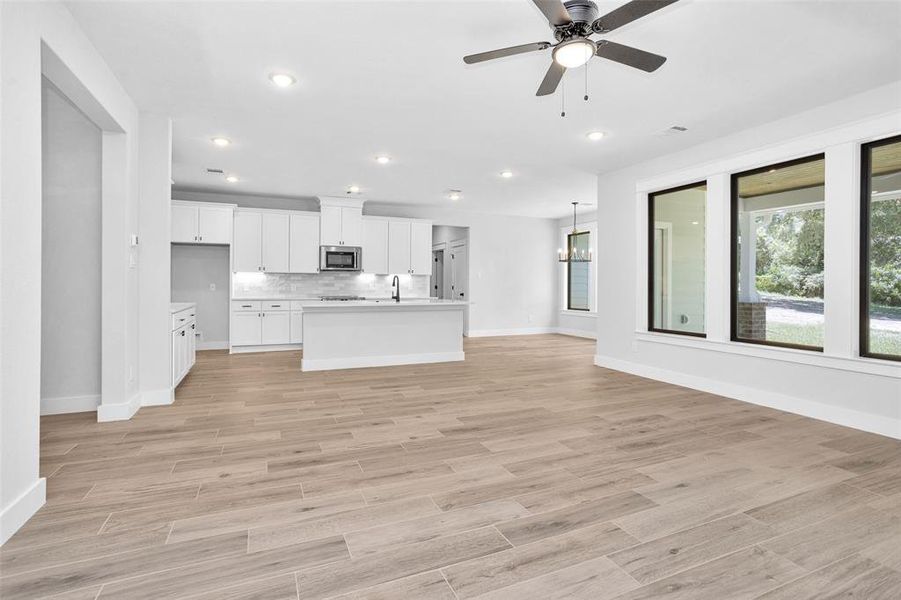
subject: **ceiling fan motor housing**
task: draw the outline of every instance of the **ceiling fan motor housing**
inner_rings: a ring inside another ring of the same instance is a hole
[[[598,8],[594,1],[590,0],[569,0],[563,3],[575,23],[585,23],[590,25],[598,18],[599,14]]]

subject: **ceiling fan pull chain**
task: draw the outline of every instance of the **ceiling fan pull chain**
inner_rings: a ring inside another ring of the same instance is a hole
[[[566,115],[565,108],[565,78],[561,82],[561,118],[565,118]]]
[[[585,90],[584,101],[588,101],[589,100],[588,89],[588,80],[589,76],[588,71],[589,67],[589,63],[585,63]]]

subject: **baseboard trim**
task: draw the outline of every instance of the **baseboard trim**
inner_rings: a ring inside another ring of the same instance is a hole
[[[136,394],[126,402],[113,404],[103,403],[99,405],[97,410],[98,422],[104,422],[126,420],[130,419],[137,412],[141,406],[142,394]]]
[[[41,408],[41,416],[86,412],[96,412],[101,400],[100,395],[83,395],[81,396],[60,397],[52,398],[41,398],[40,404]]]
[[[539,327],[535,328],[522,328],[500,329],[493,329],[473,330],[469,332],[468,337],[487,337],[506,336],[529,335],[548,334],[557,332],[557,328],[549,327]]]
[[[556,333],[563,335],[565,335],[589,339],[597,339],[596,332],[591,332],[582,330],[566,328],[560,328],[556,328]]]
[[[749,403],[772,408],[901,440],[901,420],[816,402],[782,394],[669,370],[595,354],[594,364],[598,366],[726,397]]]
[[[209,350],[218,350],[229,349],[229,341],[222,341],[220,342],[198,342],[196,348],[198,351]]]
[[[35,481],[30,488],[14,500],[0,512],[0,547],[4,544],[43,506],[46,500],[46,479],[42,477]]]
[[[359,368],[418,364],[463,361],[465,356],[463,351],[457,352],[431,353],[406,355],[370,356],[333,359],[301,359],[301,371],[314,371]]]
[[[244,346],[232,346],[230,349],[230,353],[234,354],[241,353],[254,353],[280,351],[290,351],[302,349],[302,344],[287,344],[285,345],[266,345]]]
[[[174,388],[166,388],[162,389],[142,392],[141,397],[141,406],[163,406],[172,404],[174,401]]]

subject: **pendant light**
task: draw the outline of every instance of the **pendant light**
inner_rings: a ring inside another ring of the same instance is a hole
[[[578,202],[571,202],[573,206],[573,227],[572,231],[567,237],[567,250],[558,249],[558,262],[571,263],[592,262],[592,254],[591,249],[577,249],[575,246],[575,237],[582,232],[578,230],[576,222],[576,210]]]

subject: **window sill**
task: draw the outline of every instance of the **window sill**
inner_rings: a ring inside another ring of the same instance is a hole
[[[597,311],[584,311],[565,309],[561,309],[560,312],[561,315],[577,316],[582,317],[589,317],[593,318],[597,317]]]
[[[757,358],[830,368],[874,375],[897,379],[901,379],[901,369],[896,362],[862,357],[841,357],[812,351],[737,342],[729,342],[639,330],[635,332],[637,342],[655,343],[749,356]]]

